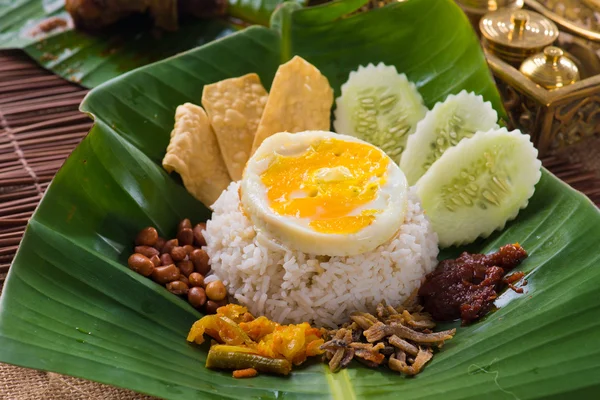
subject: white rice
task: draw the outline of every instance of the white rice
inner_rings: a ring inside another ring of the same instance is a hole
[[[419,286],[424,276],[435,268],[438,251],[438,240],[421,208],[414,189],[410,190],[406,220],[395,237],[371,252],[349,257],[326,257],[312,255],[288,249],[270,239],[263,233],[257,234],[251,222],[241,211],[238,191],[239,183],[233,182],[213,206],[213,217],[207,224],[205,235],[208,253],[214,276],[222,279],[230,294],[241,304],[246,306],[254,316],[263,315],[280,323],[298,323],[306,321],[325,327],[333,327],[347,321],[350,313],[357,310],[372,312],[381,300],[394,305],[401,303]]]

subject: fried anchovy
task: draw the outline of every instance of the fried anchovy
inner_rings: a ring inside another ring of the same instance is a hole
[[[424,350],[420,349],[415,359],[413,364],[409,366],[406,362],[402,360],[396,359],[396,357],[389,357],[388,365],[392,370],[403,373],[407,375],[414,375],[418,374],[427,362],[433,357],[433,352],[429,349]]]
[[[430,330],[436,326],[430,314],[423,312],[423,308],[416,303],[416,297],[414,293],[411,298],[404,304],[395,308],[383,302],[377,306],[375,314],[371,314],[364,312],[355,312],[351,314],[350,320],[337,330],[329,331],[327,336],[329,340],[322,345],[320,349],[327,350],[323,357],[329,360],[329,367],[334,372],[346,367],[355,359],[373,369],[386,362],[392,370],[409,375],[417,375],[433,355],[432,347],[441,348],[445,340],[451,339],[455,333],[456,329],[434,333]]]
[[[394,324],[390,325],[392,333],[403,339],[407,339],[419,343],[428,343],[426,344],[442,342],[446,340],[452,339],[456,331],[456,329],[449,330],[432,333],[421,333],[413,330],[400,324]]]
[[[392,335],[394,332],[391,331],[391,327],[382,323],[383,322],[378,322],[373,324],[370,328],[364,331],[363,334],[368,342],[374,342],[383,339],[384,337]]]
[[[436,326],[435,322],[432,320],[430,316],[417,313],[412,314],[405,310],[402,314],[403,320],[405,321],[405,325],[408,325],[414,328],[423,329],[430,329]]]
[[[329,363],[330,370],[335,373],[340,367],[341,362],[345,352],[345,349],[341,348],[339,348],[335,353]]]
[[[337,330],[334,335],[332,339],[326,342],[320,346],[320,349],[329,351],[335,353],[338,349],[343,348],[347,348],[349,344],[353,342],[353,331],[344,328],[340,328],[342,329]]]
[[[406,362],[406,354],[405,352],[401,350],[397,350],[395,354],[395,358],[400,361],[404,363]]]
[[[419,343],[436,343],[451,339],[457,330],[455,329],[433,333],[429,333],[429,334],[417,332],[407,327],[397,323],[393,323],[392,325],[384,325],[383,323],[379,322],[363,332],[368,342],[375,342],[387,336],[396,335],[400,338],[407,339]]]
[[[355,351],[355,356],[366,360],[371,361],[377,364],[381,364],[385,358],[385,355],[381,354],[379,351],[383,349],[385,346],[382,342],[374,346],[372,344],[362,343],[351,343],[350,345]]]
[[[402,339],[395,335],[393,335],[388,338],[389,343],[393,346],[403,351],[404,352],[409,354],[415,356],[417,355],[419,350],[417,347],[410,343]]]
[[[344,356],[340,362],[339,368],[346,368],[350,363],[354,357],[355,353],[355,351],[353,348],[349,348],[345,350],[344,355]]]
[[[352,320],[354,322],[364,330],[368,329],[369,328],[374,324],[378,322],[378,321],[375,317],[370,314],[361,312],[355,312],[357,313],[352,313],[350,317]]]
[[[409,320],[411,321],[407,321],[407,323],[410,327],[418,329],[431,329],[435,327],[436,326],[435,322],[431,321],[423,321]]]
[[[320,346],[320,349],[334,352],[338,350],[339,348],[343,348],[347,347],[347,345],[345,341],[338,339],[333,339],[329,341]]]

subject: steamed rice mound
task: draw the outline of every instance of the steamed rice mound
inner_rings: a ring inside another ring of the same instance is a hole
[[[370,252],[354,256],[340,257],[317,256],[288,249],[273,241],[264,233],[257,233],[251,222],[242,212],[238,193],[239,183],[233,181],[214,204],[212,220],[208,221],[205,233],[206,247],[214,275],[220,278],[236,301],[247,307],[254,316],[263,315],[280,323],[300,323],[306,321],[321,326],[332,328],[348,320],[350,313],[358,310],[373,312],[377,304],[383,300],[393,305],[401,303],[419,286],[424,276],[437,266],[438,240],[422,210],[414,190],[410,189],[406,219],[398,233],[389,241]]]

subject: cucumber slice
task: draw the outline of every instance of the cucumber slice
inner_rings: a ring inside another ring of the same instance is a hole
[[[409,184],[413,185],[427,170],[448,148],[457,144],[461,139],[472,136],[478,131],[486,131],[496,127],[498,117],[490,102],[484,102],[483,97],[462,90],[458,95],[449,95],[444,102],[437,103],[416,126],[416,132],[408,138],[407,144],[401,160],[400,165],[408,180]]]
[[[409,82],[405,74],[399,74],[394,66],[387,66],[380,62],[377,66],[370,64],[365,67],[359,66],[358,70],[350,73],[348,81],[341,88],[341,96],[336,99],[336,105],[334,127],[337,133],[350,135],[369,142],[385,151],[396,163],[400,163],[400,157],[405,148],[407,137],[414,132],[418,121],[422,119],[427,111],[422,98],[413,83]]]
[[[417,191],[425,211],[431,221],[434,231],[438,234],[440,246],[459,245],[469,243],[480,237],[488,237],[495,229],[503,229],[507,221],[516,217],[520,209],[526,207],[529,199],[534,194],[534,187],[541,177],[541,163],[537,158],[538,153],[531,142],[529,135],[523,135],[517,130],[509,132],[504,128],[476,133],[473,137],[464,139],[455,146],[448,149],[417,182]]]

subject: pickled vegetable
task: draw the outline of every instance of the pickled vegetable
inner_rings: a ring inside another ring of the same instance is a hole
[[[322,337],[323,331],[312,327],[307,323],[293,325],[280,325],[262,316],[256,319],[248,313],[246,307],[233,304],[229,304],[216,310],[217,314],[206,316],[194,323],[186,340],[200,344],[204,343],[204,334],[209,335],[219,343],[212,346],[209,353],[206,366],[210,368],[217,368],[239,370],[253,368],[259,371],[287,375],[291,369],[292,364],[297,365],[302,363],[309,357],[323,354],[324,350],[320,348],[324,341]]]
[[[215,314],[217,315],[209,315],[202,318],[193,325],[188,336],[187,340],[196,342],[197,344],[201,344],[205,341],[203,335],[206,334],[223,343],[231,345],[248,344],[254,343],[240,327],[239,325],[225,315]]]
[[[285,359],[277,359],[261,356],[250,351],[246,348],[233,346],[219,345],[215,345],[210,348],[206,362],[206,367],[213,369],[221,369],[238,370],[242,369],[253,368],[258,371],[283,375],[288,375],[293,365]]]

